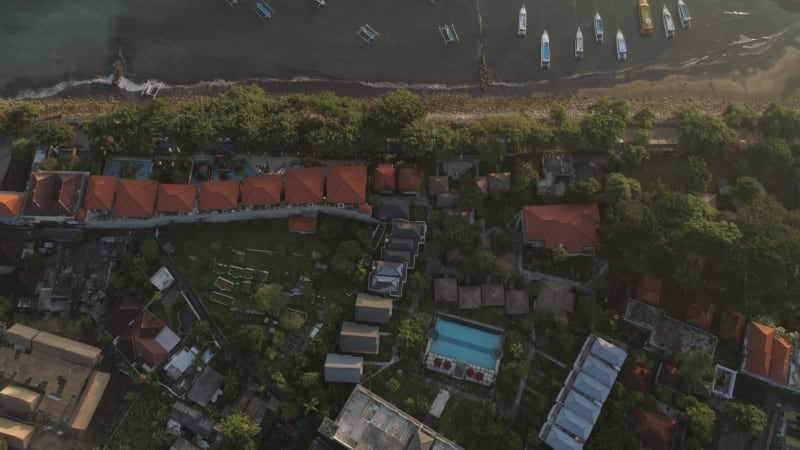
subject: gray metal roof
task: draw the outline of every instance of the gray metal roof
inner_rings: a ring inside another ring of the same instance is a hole
[[[583,445],[576,441],[573,437],[554,426],[550,428],[548,435],[542,440],[549,445],[555,450],[579,450],[583,448]]]
[[[570,391],[563,400],[563,405],[578,416],[593,423],[598,419],[601,410],[601,406],[584,396],[574,391]]]
[[[328,353],[326,357],[324,368],[324,378],[326,382],[360,383],[363,370],[363,358],[349,355],[344,355]]]
[[[594,423],[586,420],[579,415],[572,412],[567,408],[563,407],[562,406],[556,417],[555,424],[559,427],[580,438],[585,441],[588,437],[592,430]]]
[[[595,336],[595,340],[591,348],[591,353],[601,359],[619,368],[621,368],[627,356],[627,352],[619,347],[609,342],[602,338]]]
[[[612,387],[619,373],[607,363],[598,359],[590,354],[584,361],[580,369],[583,372],[587,374],[604,385],[610,388]]]

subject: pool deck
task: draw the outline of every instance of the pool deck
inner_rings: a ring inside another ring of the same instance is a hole
[[[426,345],[425,358],[425,364],[428,369],[451,376],[457,379],[463,379],[487,386],[493,384],[499,372],[500,362],[502,358],[492,355],[495,361],[494,369],[484,367],[477,364],[458,360],[452,357],[438,354],[431,351],[433,341],[429,337]],[[436,325],[440,319],[459,325],[468,327],[500,337],[499,348],[502,349],[504,343],[505,331],[501,328],[444,313],[437,313],[433,327],[429,330],[436,330]],[[439,359],[439,366],[434,362]],[[475,376],[480,373],[480,377]],[[470,371],[474,374],[469,375]]]

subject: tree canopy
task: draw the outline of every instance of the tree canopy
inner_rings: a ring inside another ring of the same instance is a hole
[[[602,150],[609,150],[622,138],[624,131],[628,124],[630,112],[629,105],[624,101],[614,101],[607,99],[602,99],[589,107],[589,113],[580,123],[582,136],[586,143],[590,148]]]
[[[735,433],[741,433],[750,438],[756,438],[760,436],[764,429],[767,423],[768,416],[762,409],[755,405],[736,402],[730,402],[725,405],[723,412],[723,426],[727,431]]]
[[[56,147],[62,147],[71,144],[74,138],[75,132],[74,128],[70,125],[64,122],[56,120],[47,120],[49,121],[39,122],[34,128],[34,133],[37,144]]]
[[[268,284],[259,286],[253,296],[253,299],[258,306],[270,315],[279,316],[285,309],[289,302],[289,296],[283,290],[281,285],[277,284]]]
[[[628,177],[620,173],[612,173],[606,176],[605,189],[606,201],[610,204],[616,204],[623,200],[631,200],[639,196],[642,191],[641,185],[636,179]]]
[[[399,137],[404,128],[410,124],[424,118],[426,113],[426,107],[418,96],[404,89],[400,89],[388,92],[374,99],[368,106],[364,115],[364,124],[380,137]]]
[[[26,164],[30,164],[33,161],[35,153],[35,148],[32,142],[25,138],[21,138],[12,142],[10,150],[11,158],[16,161]]]
[[[705,159],[710,159],[720,155],[729,150],[737,139],[735,132],[728,127],[723,120],[718,117],[702,113],[692,108],[684,108],[674,114],[680,131],[677,148],[686,154],[699,156]]]
[[[261,430],[259,425],[251,422],[246,413],[242,412],[237,412],[224,417],[219,424],[220,429],[223,435],[223,439],[219,447],[220,449],[233,450],[255,450],[257,447],[255,441],[256,437],[260,434]]]
[[[759,181],[756,178],[748,176],[742,176],[737,179],[734,185],[733,192],[734,196],[746,203],[748,203],[762,194],[763,187]]]
[[[38,118],[39,114],[36,108],[32,103],[27,102],[23,102],[0,110],[0,131],[11,137],[16,137],[22,134],[28,128],[34,124]]]

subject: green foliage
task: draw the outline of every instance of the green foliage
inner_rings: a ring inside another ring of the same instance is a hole
[[[740,130],[753,131],[758,128],[759,116],[757,112],[745,106],[731,103],[726,106],[726,107],[722,114],[723,119],[729,127],[735,130]]]
[[[616,383],[603,407],[603,411],[584,447],[588,450],[645,450],[644,446],[630,433],[630,424],[634,413],[638,405],[637,398],[625,390],[620,383]]]
[[[757,179],[749,176],[738,177],[735,183],[733,190],[734,195],[743,202],[748,203],[762,194],[763,187]]]
[[[596,178],[592,177],[570,183],[567,189],[565,198],[570,203],[593,203],[596,199],[601,190],[601,186],[599,182]]]
[[[253,296],[253,300],[257,306],[272,316],[278,316],[284,311],[290,300],[288,294],[283,291],[281,285],[277,284],[268,284],[259,286]]]
[[[520,161],[515,167],[515,169],[512,175],[512,189],[514,189],[521,193],[526,194],[530,193],[536,186],[539,176],[538,172],[533,162],[529,161]]]
[[[389,392],[394,393],[398,392],[400,390],[401,384],[399,380],[395,378],[392,378],[386,381],[386,388]]]
[[[59,161],[55,156],[51,156],[44,159],[39,165],[39,169],[45,171],[53,170],[57,170],[59,165]]]
[[[159,248],[158,243],[154,237],[149,236],[142,240],[141,245],[140,253],[142,257],[149,264],[154,264],[158,258]]]
[[[406,355],[413,354],[423,346],[427,340],[426,332],[432,320],[429,314],[423,312],[419,312],[411,319],[406,319],[401,322],[397,333],[399,345]]]
[[[10,137],[15,137],[20,135],[28,128],[35,123],[38,118],[38,112],[36,108],[32,103],[26,102],[22,102],[10,107],[0,110],[0,131]]]
[[[364,125],[380,137],[398,137],[407,125],[424,118],[427,111],[420,98],[409,91],[401,89],[388,92],[373,100],[364,114]]]
[[[722,414],[723,420],[723,428],[727,431],[734,433],[740,433],[749,438],[754,439],[759,437],[763,431],[767,423],[768,418],[766,413],[762,409],[755,405],[736,402],[730,402],[726,404]]]
[[[558,127],[562,125],[568,118],[565,108],[559,103],[553,103],[550,107],[548,115],[550,122],[553,126]]]
[[[75,132],[74,128],[67,123],[55,120],[49,120],[36,124],[33,130],[36,142],[41,145],[59,147],[63,147],[71,144],[74,138]]]
[[[686,418],[691,435],[701,443],[706,445],[711,443],[713,436],[714,427],[716,420],[716,415],[713,409],[706,404],[697,401],[685,409]]]
[[[25,256],[21,261],[21,265],[20,266],[23,271],[37,273],[43,269],[44,269],[46,263],[46,259],[41,253],[35,252]]]
[[[574,152],[579,149],[582,141],[582,131],[581,124],[571,119],[567,119],[559,125],[555,132],[556,138],[562,149],[567,152]]]
[[[759,173],[763,179],[773,179],[787,173],[788,169],[794,164],[794,158],[791,149],[784,139],[770,137],[761,140],[756,144],[748,149],[747,153],[750,161],[753,166]]]
[[[321,386],[321,378],[319,372],[305,372],[301,377],[301,384],[303,388],[310,389],[315,388]]]
[[[255,440],[261,432],[261,428],[258,424],[252,423],[246,413],[242,412],[238,412],[233,414],[226,416],[220,421],[219,427],[224,437],[219,447],[220,449],[231,450],[256,450],[256,445]]]
[[[704,191],[708,188],[711,181],[712,175],[705,160],[699,157],[692,155],[688,156],[688,171],[686,172],[683,187],[688,191]]]
[[[689,155],[694,155],[704,159],[709,160],[729,151],[731,146],[736,142],[738,136],[720,118],[702,113],[695,109],[685,108],[676,112],[675,116],[680,132],[678,143],[679,150]]]
[[[219,137],[230,138],[237,146],[249,151],[260,150],[261,131],[264,127],[266,98],[262,89],[253,85],[248,86],[235,86],[226,92],[212,99],[208,106],[209,113],[216,123],[214,127]]]
[[[800,112],[796,110],[779,103],[771,103],[760,117],[758,126],[760,130],[765,136],[782,138],[788,140],[792,140],[800,137]]]
[[[642,191],[640,183],[636,179],[628,177],[620,173],[612,173],[606,176],[605,187],[605,194],[607,202],[613,205],[618,203],[623,200],[631,200],[639,196]]]
[[[484,195],[478,186],[474,175],[470,173],[464,173],[459,180],[459,195],[458,202],[461,209],[469,211],[482,209]]]
[[[713,360],[709,354],[701,351],[689,351],[674,354],[674,362],[680,370],[679,375],[682,382],[687,389],[698,383],[706,382],[711,380],[713,376]]]
[[[165,425],[170,416],[170,406],[173,402],[171,398],[164,397],[158,388],[142,384],[140,395],[123,424],[115,435],[113,440],[104,447],[110,450],[123,450],[168,448],[176,437],[168,431]]]
[[[278,371],[274,371],[270,377],[277,389],[283,392],[290,392],[290,387],[282,373]]]
[[[0,317],[4,317],[13,307],[13,305],[9,299],[9,298],[3,295],[0,295]]]
[[[304,318],[298,313],[294,311],[285,311],[280,317],[279,321],[282,328],[287,331],[297,331],[301,330],[305,322]]]
[[[237,333],[233,336],[232,343],[241,350],[252,351],[259,351],[264,345],[266,338],[264,331],[264,327],[259,325],[243,325],[238,328]]]
[[[26,164],[30,164],[33,160],[35,153],[35,148],[32,142],[25,138],[21,138],[12,142],[10,150],[11,158],[16,161]]]
[[[514,272],[512,267],[504,260],[485,250],[476,250],[461,267],[460,271],[463,276],[470,277],[475,282],[483,282],[488,277],[504,283],[510,279]]]
[[[476,224],[472,224],[464,222],[455,222],[444,229],[442,235],[444,245],[448,248],[470,249],[476,247],[480,239],[480,227]]]
[[[639,129],[645,129],[650,130],[653,126],[653,121],[655,118],[655,114],[653,110],[649,107],[645,107],[634,114],[631,120],[631,124],[634,128]]]
[[[629,116],[630,112],[629,105],[624,101],[612,101],[608,99],[602,99],[589,107],[589,113],[581,122],[580,126],[583,139],[591,149],[608,150],[612,148],[614,144],[621,139],[629,121]]]
[[[402,141],[405,148],[411,156],[426,156],[431,152],[437,139],[436,126],[431,122],[424,118],[420,118],[406,125],[402,133]]]

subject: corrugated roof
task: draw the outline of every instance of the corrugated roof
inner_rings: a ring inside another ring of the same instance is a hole
[[[590,422],[595,423],[599,417],[601,410],[601,406],[584,396],[574,391],[569,391],[563,401],[564,406],[566,407],[575,414]]]
[[[323,200],[323,191],[324,171],[322,167],[287,169],[285,173],[286,180],[285,193],[285,198],[286,202],[292,204],[321,203]]]
[[[499,283],[487,284],[481,285],[482,301],[482,306],[504,306],[506,302],[505,295],[505,291],[503,285]]]
[[[23,196],[19,194],[4,192],[0,192],[0,217],[18,217],[22,209],[23,201]]]
[[[199,209],[204,211],[215,210],[233,210],[238,208],[238,200],[240,185],[238,181],[206,181],[201,184],[200,193]]]
[[[192,212],[197,194],[197,188],[192,184],[160,184],[158,188],[157,203],[157,211],[165,213],[185,213]]]
[[[622,368],[621,367],[627,357],[627,352],[621,348],[600,337],[596,337],[592,345],[590,352],[602,360],[614,366]]]
[[[579,372],[575,378],[572,388],[592,399],[602,403],[606,400],[610,392],[610,388],[604,385],[586,373]]]
[[[596,247],[598,242],[596,228],[599,223],[599,211],[596,204],[571,205],[564,204],[560,205],[527,206],[523,208],[524,235],[527,242],[543,242],[545,248],[552,249],[563,247],[569,254],[578,254],[583,253],[585,248]]]
[[[247,206],[270,206],[279,204],[281,200],[282,182],[280,175],[263,175],[265,176],[247,177],[242,182],[242,205]]]
[[[507,314],[527,314],[530,310],[530,303],[528,291],[518,290],[510,290],[505,292],[506,302],[506,310]]]
[[[419,170],[415,167],[405,167],[398,170],[397,190],[401,193],[417,193],[419,190]]]
[[[83,208],[87,210],[104,211],[110,211],[113,207],[114,195],[116,191],[117,182],[117,178],[113,176],[107,176],[91,175],[88,180],[83,204]]]
[[[152,216],[159,183],[153,180],[118,180],[114,217],[139,218],[148,218]]]
[[[45,349],[59,350],[58,356],[66,360],[91,367],[98,361],[102,351],[97,347],[43,331],[39,331],[33,339],[33,346],[35,350],[48,351]],[[74,358],[67,357],[73,354]]]
[[[617,377],[618,372],[606,363],[591,355],[590,355],[584,360],[580,370],[587,374],[604,385],[610,388],[612,387]]]
[[[8,438],[10,446],[14,447],[19,446],[23,448],[27,448],[34,432],[34,427],[25,424],[0,417],[0,433]]]
[[[373,187],[376,192],[384,194],[392,194],[395,190],[396,179],[395,168],[390,166],[383,166],[375,168],[374,177],[374,183]]]
[[[462,309],[478,309],[481,305],[481,290],[479,286],[461,286],[458,288],[459,308]]]
[[[365,165],[335,165],[328,168],[327,185],[327,199],[329,203],[361,203],[366,201],[367,169]]]

